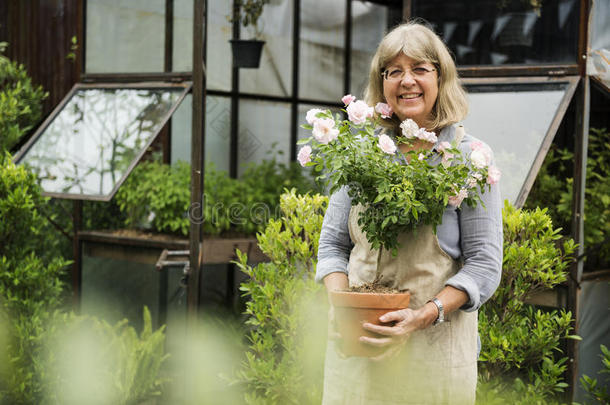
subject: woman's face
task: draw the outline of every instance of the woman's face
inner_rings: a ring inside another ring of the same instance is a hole
[[[438,93],[438,75],[434,65],[426,62],[419,63],[402,53],[401,53],[386,65],[387,74],[383,79],[383,93],[387,103],[391,106],[397,117],[402,121],[408,118],[412,119],[422,128],[431,120],[431,113],[436,101]]]

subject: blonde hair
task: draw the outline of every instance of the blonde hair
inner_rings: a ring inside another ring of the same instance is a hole
[[[383,81],[382,74],[387,64],[402,52],[408,57],[417,61],[431,63],[435,65],[438,75],[438,95],[432,110],[431,124],[429,130],[438,130],[462,120],[468,114],[468,105],[465,91],[460,83],[455,64],[447,48],[440,38],[429,28],[417,21],[411,21],[398,26],[388,33],[380,43],[371,62],[368,85],[365,91],[364,98],[367,103],[374,106],[379,102],[386,102],[383,92]],[[395,115],[391,120],[383,120],[383,125],[395,129],[401,123]]]

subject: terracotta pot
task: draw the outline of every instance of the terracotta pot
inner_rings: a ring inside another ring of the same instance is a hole
[[[386,349],[369,345],[359,341],[360,336],[381,337],[380,335],[361,328],[363,323],[368,322],[373,324],[390,326],[392,324],[379,322],[379,317],[388,312],[408,307],[410,296],[410,292],[396,293],[365,293],[341,291],[330,291],[330,300],[335,310],[335,317],[338,331],[342,338],[339,343],[341,352],[349,357],[374,357],[380,355]]]

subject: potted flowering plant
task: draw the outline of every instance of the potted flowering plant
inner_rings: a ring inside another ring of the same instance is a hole
[[[233,17],[229,17],[230,22],[236,21],[246,27],[253,27],[255,39],[230,39],[231,44],[234,66],[244,68],[257,68],[259,67],[262,48],[265,42],[259,39],[263,33],[259,25],[259,19],[263,11],[264,6],[270,2],[270,0],[234,0],[234,6],[237,10]]]
[[[299,150],[298,159],[302,166],[314,166],[316,171],[322,173],[319,177],[324,178],[331,183],[330,193],[346,185],[353,205],[361,204],[364,208],[359,217],[359,223],[373,249],[383,248],[397,254],[399,233],[416,229],[421,225],[432,225],[435,229],[441,222],[447,204],[457,207],[464,203],[472,206],[482,202],[478,190],[483,191],[499,180],[500,172],[495,166],[491,166],[491,152],[481,142],[473,142],[469,156],[463,156],[457,145],[444,142],[437,146],[436,152],[431,149],[437,141],[436,134],[420,127],[409,118],[400,124],[401,137],[393,137],[378,130],[380,121],[391,117],[393,113],[387,104],[379,103],[374,108],[348,94],[342,100],[346,106],[347,120],[341,118],[339,114],[333,117],[329,110],[313,109],[308,111],[304,128],[312,130],[312,136],[299,142],[306,145]],[[405,148],[399,148],[400,144],[406,144]]]
[[[330,193],[346,185],[353,205],[362,205],[358,222],[373,249],[383,248],[397,255],[399,234],[426,225],[436,226],[440,224],[447,204],[458,207],[462,204],[474,205],[482,202],[479,193],[498,181],[501,173],[491,164],[491,152],[481,142],[472,142],[469,156],[463,156],[456,143],[442,142],[433,151],[432,147],[438,142],[436,134],[418,126],[413,120],[408,119],[400,124],[401,137],[393,137],[377,130],[382,119],[390,119],[393,113],[388,104],[378,103],[374,108],[350,95],[342,97],[348,119],[342,119],[339,114],[333,116],[329,110],[313,109],[308,111],[304,128],[312,130],[312,136],[299,142],[304,145],[298,153],[298,159],[302,166],[314,166],[315,170],[322,173],[319,177],[331,182]],[[373,336],[360,326],[365,322],[380,324],[379,318],[381,314],[408,306],[410,296],[408,291],[390,291],[374,281],[371,285],[365,285],[345,291],[330,291],[329,296],[335,310],[337,328],[343,338],[340,350],[347,356],[371,357],[380,355],[385,349],[367,346],[358,340],[361,335]]]

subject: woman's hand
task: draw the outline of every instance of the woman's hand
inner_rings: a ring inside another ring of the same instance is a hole
[[[360,341],[366,344],[378,347],[387,347],[388,349],[372,360],[379,360],[391,357],[400,351],[406,342],[410,334],[414,331],[426,328],[434,322],[438,315],[438,308],[432,303],[428,303],[423,307],[416,310],[409,308],[389,312],[381,316],[379,320],[384,323],[395,322],[393,326],[387,326],[377,325],[370,323],[364,323],[363,328],[370,331],[385,336],[380,338],[374,338],[366,336],[361,336]]]

